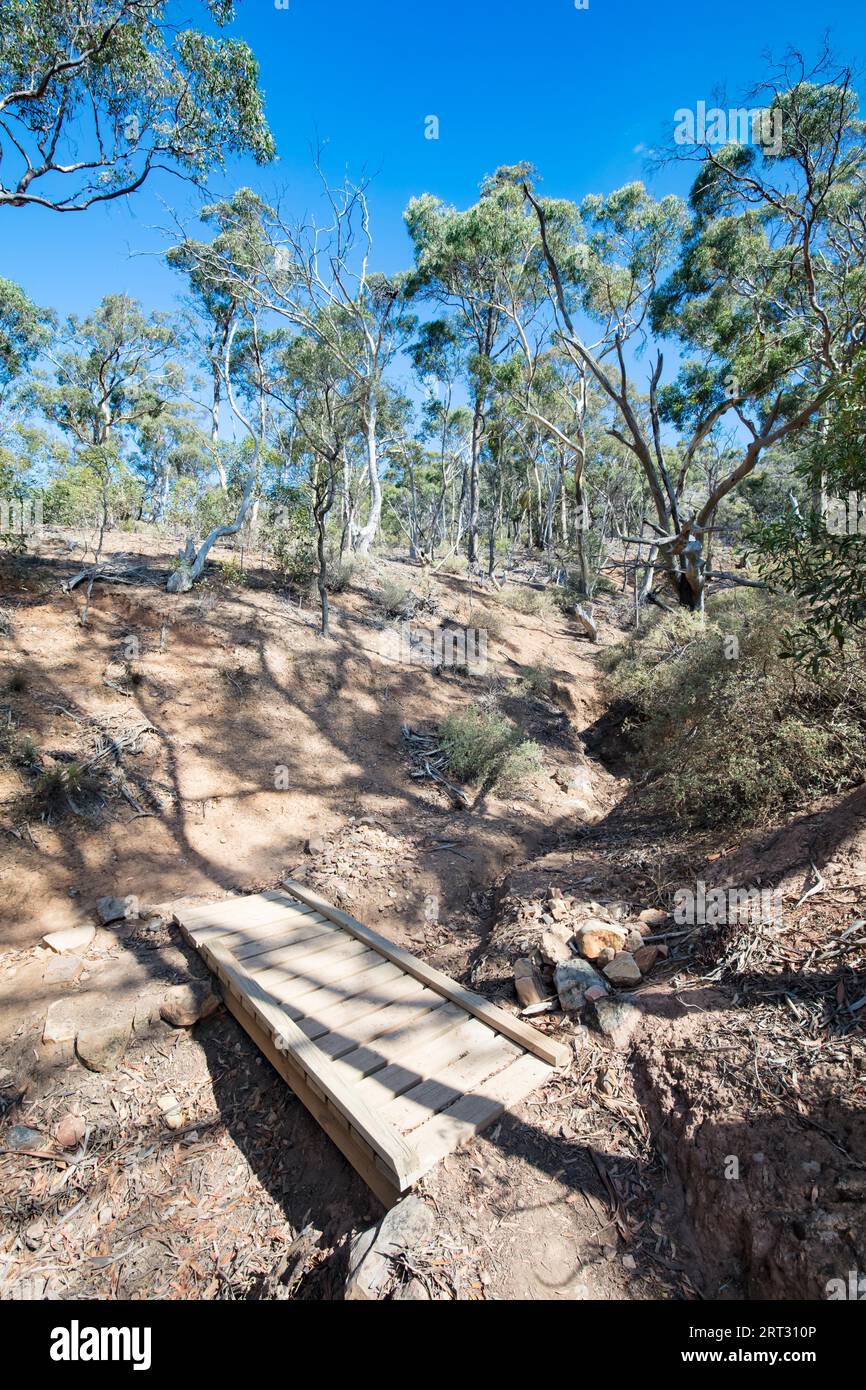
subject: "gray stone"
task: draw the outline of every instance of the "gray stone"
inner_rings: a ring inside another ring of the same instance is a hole
[[[173,986],[167,990],[160,1005],[160,1015],[164,1021],[176,1027],[190,1027],[213,1012],[219,1005],[221,996],[212,989],[211,982],[207,980]]]
[[[43,981],[48,984],[55,985],[61,985],[75,983],[84,968],[84,962],[81,957],[73,954],[65,954],[48,961],[43,974]]]
[[[542,1003],[549,995],[540,972],[529,958],[520,958],[515,963],[514,974],[515,988],[519,1002],[524,1008]]]
[[[569,943],[572,935],[572,929],[569,925],[559,924],[553,924],[542,935],[539,949],[542,957],[547,964],[554,965],[573,958],[573,952]]]
[[[604,965],[604,976],[614,984],[627,986],[639,983],[642,977],[641,972],[632,955],[625,951],[619,951],[608,965]]]
[[[42,1039],[45,1044],[57,1044],[74,1042],[77,1029],[77,1014],[75,1001],[68,997],[58,1000],[50,1006],[43,1029]]]
[[[580,1011],[586,1002],[586,990],[595,987],[606,989],[604,981],[595,969],[586,961],[580,958],[575,957],[557,964],[554,974],[554,982],[563,1009],[570,1011]]]
[[[79,1032],[76,1038],[76,1050],[79,1060],[90,1070],[97,1072],[111,1071],[118,1065],[130,1040],[131,1032],[131,1019],[121,1018],[115,1022],[101,1027],[86,1029]]]
[[[305,845],[305,852],[312,856],[317,856],[323,854],[327,847],[326,841],[321,837],[311,837],[306,840]]]
[[[139,914],[139,900],[134,894],[123,897],[106,896],[99,899],[96,905],[97,914],[101,922],[106,925],[117,921],[135,919]]]
[[[17,1151],[28,1150],[40,1150],[46,1147],[46,1138],[40,1131],[25,1125],[15,1125],[8,1130],[4,1137],[4,1146]]]
[[[628,1045],[635,1030],[641,1019],[641,1011],[630,1001],[623,997],[614,998],[608,997],[594,1000],[593,1008],[597,1025],[602,1033],[609,1038],[619,1050],[624,1050]]]
[[[418,1197],[413,1195],[403,1199],[387,1213],[380,1224],[361,1233],[352,1242],[349,1259],[349,1271],[344,1297],[353,1300],[377,1300],[387,1296],[394,1282],[393,1257],[404,1251],[427,1248],[434,1238],[437,1224],[434,1212]]]

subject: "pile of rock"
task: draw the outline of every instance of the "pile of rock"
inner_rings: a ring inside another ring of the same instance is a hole
[[[667,920],[667,914],[657,909],[646,909],[632,920],[625,904],[601,904],[562,895],[558,888],[550,887],[539,921],[543,929],[536,949],[515,962],[515,990],[525,1012],[532,1014],[558,1005],[573,1017],[587,1012],[602,1032],[624,1047],[640,1016],[636,1007],[616,991],[636,986],[668,952],[664,944],[644,941]]]

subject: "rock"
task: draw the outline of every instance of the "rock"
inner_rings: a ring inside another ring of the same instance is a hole
[[[322,854],[327,850],[327,845],[324,839],[320,837],[311,837],[306,840],[305,845],[305,852],[312,856],[317,856]]]
[[[41,939],[56,953],[73,952],[86,950],[95,936],[95,928],[89,924],[49,933]]]
[[[648,945],[640,948],[634,952],[634,961],[643,976],[653,969],[659,954],[658,949],[655,945]]]
[[[585,992],[585,998],[587,1002],[594,1002],[599,999],[607,996],[607,991],[605,987],[601,985],[591,985]]]
[[[631,985],[639,983],[642,977],[640,970],[636,964],[633,956],[629,952],[619,951],[611,963],[604,967],[604,973],[607,979],[618,985]]]
[[[650,927],[660,927],[665,925],[669,916],[668,912],[657,908],[649,908],[641,911],[638,915],[639,921]]]
[[[76,1037],[76,1051],[80,1061],[90,1070],[98,1072],[111,1071],[117,1066],[123,1055],[130,1040],[131,1032],[130,1019],[122,1018],[113,1023],[100,1027],[82,1030]]]
[[[574,954],[569,943],[572,936],[571,927],[561,924],[552,924],[542,935],[539,948],[541,956],[547,964],[554,965],[574,958]]]
[[[157,1098],[157,1103],[163,1115],[166,1126],[173,1131],[182,1128],[184,1123],[184,1117],[178,1099],[173,1093],[168,1092]]]
[[[627,930],[624,944],[622,949],[630,953],[642,948],[643,944],[643,935],[636,929],[631,927]]]
[[[76,1008],[74,1000],[70,998],[64,998],[57,1001],[50,1006],[43,1029],[42,1039],[45,1044],[57,1044],[74,1042],[77,1029],[76,1016]]]
[[[612,962],[617,953],[614,949],[606,948],[599,953],[594,962],[596,968],[601,969]]]
[[[14,1125],[5,1134],[3,1140],[4,1147],[18,1151],[27,1150],[40,1150],[46,1147],[46,1138],[40,1131],[25,1125]]]
[[[344,1297],[353,1300],[375,1300],[387,1297],[394,1282],[394,1269],[393,1258],[401,1252],[425,1248],[434,1240],[437,1224],[435,1213],[419,1197],[411,1195],[396,1204],[385,1216],[379,1225],[362,1232],[352,1240],[349,1257],[349,1270]]]
[[[55,1130],[55,1139],[58,1146],[64,1149],[72,1149],[77,1147],[83,1139],[86,1132],[86,1124],[82,1116],[69,1112],[61,1119]]]
[[[550,899],[547,906],[547,911],[554,921],[558,923],[567,920],[570,914],[568,906],[562,897]]]
[[[160,1016],[168,1023],[176,1027],[190,1027],[213,1012],[219,1005],[221,1001],[219,994],[215,992],[208,980],[174,986],[167,990],[160,1004]]]
[[[605,949],[610,949],[616,952],[623,949],[626,933],[620,928],[597,918],[590,918],[580,926],[575,935],[575,942],[578,950],[586,959],[593,960]]]
[[[515,988],[518,999],[524,1008],[541,1003],[548,997],[549,992],[545,987],[541,973],[529,958],[520,958],[515,963],[514,974]]]
[[[53,958],[49,960],[43,973],[43,981],[48,984],[55,985],[71,984],[77,980],[84,967],[84,962],[81,957],[73,954],[64,954]]]
[[[570,1011],[579,1011],[585,1004],[587,989],[594,987],[600,987],[606,992],[604,981],[587,961],[574,957],[571,960],[559,963],[554,971],[554,981],[563,1009]]]
[[[97,914],[104,926],[117,921],[135,919],[139,914],[139,900],[134,894],[123,897],[106,896],[99,899],[96,905]]]
[[[608,997],[601,999],[596,999],[592,1005],[597,1025],[601,1032],[610,1039],[618,1050],[625,1050],[641,1018],[641,1012],[634,1004],[623,998]]]
[[[47,1223],[41,1220],[37,1220],[30,1224],[26,1229],[24,1233],[24,1243],[28,1250],[34,1251],[39,1249],[44,1239],[47,1232]]]

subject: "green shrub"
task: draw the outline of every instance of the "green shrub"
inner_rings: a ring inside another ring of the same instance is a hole
[[[449,556],[439,563],[435,564],[435,569],[440,573],[447,575],[460,575],[465,574],[468,568],[468,561],[465,555],[455,553]]]
[[[237,559],[233,558],[218,561],[220,576],[227,585],[242,585],[246,583],[248,576]]]
[[[342,558],[329,559],[327,569],[327,589],[333,593],[342,593],[350,586],[355,570],[355,559],[349,555]]]
[[[819,674],[805,673],[781,655],[785,628],[794,616],[791,601],[762,595],[740,596],[728,593],[709,601],[705,627],[697,616],[683,612],[650,615],[644,632],[607,653],[609,695],[623,702],[628,712],[624,726],[635,734],[640,761],[654,776],[646,794],[653,802],[687,823],[756,825],[805,804],[817,796],[853,786],[866,775],[866,652],[861,648],[834,662],[825,662]]]
[[[520,682],[527,693],[534,696],[544,697],[549,695],[554,678],[554,673],[552,668],[546,665],[525,667]]]
[[[522,789],[531,778],[542,770],[541,750],[534,742],[527,740],[518,728],[503,716],[469,706],[448,716],[441,728],[441,736],[451,772],[462,781],[504,792],[514,792]]]
[[[406,586],[386,577],[378,589],[372,592],[373,601],[390,617],[410,618],[413,614],[415,605],[411,590]]]
[[[540,590],[522,586],[507,586],[501,592],[499,596],[500,601],[514,611],[529,616],[537,616],[541,617],[550,615],[554,608],[554,600],[548,590]]]

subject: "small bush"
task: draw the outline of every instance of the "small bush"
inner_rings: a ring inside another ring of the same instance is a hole
[[[469,706],[448,716],[441,729],[442,741],[451,771],[459,780],[504,792],[515,792],[523,788],[530,779],[542,770],[541,751],[537,744],[528,740],[512,722],[502,716]]]
[[[355,562],[351,555],[328,563],[327,572],[327,589],[333,593],[342,593],[350,586],[355,570]]]
[[[759,595],[722,594],[710,602],[704,628],[697,616],[682,612],[652,615],[643,633],[614,649],[607,656],[609,694],[625,703],[629,713],[625,726],[635,733],[641,762],[655,775],[647,794],[654,803],[690,824],[759,824],[824,794],[850,787],[866,776],[866,651],[850,651],[844,661],[826,662],[818,675],[807,675],[780,655],[784,630],[794,617],[790,601]]]
[[[415,603],[410,589],[387,577],[378,589],[372,593],[373,600],[389,617],[410,618],[414,611]]]
[[[65,763],[59,763],[41,772],[34,783],[29,799],[29,810],[42,818],[50,820],[61,817],[68,810],[79,810],[72,799],[83,794],[89,795],[98,791],[97,781],[78,760]]]
[[[544,665],[526,667],[521,678],[521,683],[525,691],[532,696],[541,697],[549,697],[554,678],[554,673],[551,667]]]
[[[436,570],[441,573],[447,575],[460,575],[465,574],[468,568],[468,561],[466,556],[461,554],[453,554],[444,559],[443,561],[435,565]]]
[[[541,617],[550,615],[554,608],[554,600],[548,590],[541,590],[520,586],[508,586],[501,591],[499,597],[501,602],[516,612],[529,616],[537,616]]]
[[[220,576],[225,583],[231,586],[237,586],[245,584],[248,577],[247,573],[235,558],[218,561]]]
[[[34,768],[38,766],[40,761],[40,754],[32,738],[28,735],[24,735],[17,741],[12,754],[12,761],[19,766],[27,768]]]

